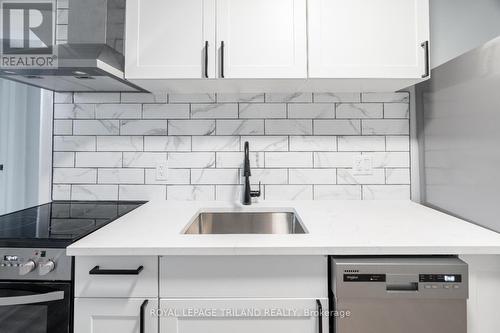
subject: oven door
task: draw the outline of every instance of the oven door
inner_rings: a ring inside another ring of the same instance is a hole
[[[67,282],[55,283],[57,282],[36,282],[0,281],[0,332],[19,333],[70,333],[71,301],[71,284]]]

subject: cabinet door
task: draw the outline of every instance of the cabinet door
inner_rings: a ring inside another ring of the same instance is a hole
[[[74,333],[154,333],[158,332],[158,320],[157,316],[152,314],[152,310],[157,310],[158,304],[157,299],[128,299],[112,298],[108,299],[100,298],[76,298],[74,305]],[[141,321],[141,310],[143,313],[142,319],[144,330],[140,331]]]
[[[318,300],[314,299],[202,299],[160,299],[160,333],[197,333],[201,332],[220,333],[274,333],[278,332],[297,333],[328,333],[328,321],[326,315],[322,316],[321,324],[317,314],[319,307],[316,301],[320,301],[323,311],[327,311],[327,299]]]
[[[128,0],[126,6],[126,18],[125,77],[131,79],[145,79],[196,78],[213,77],[215,73],[215,49],[215,0]]]
[[[219,75],[228,78],[305,78],[307,74],[306,19],[306,0],[217,0],[217,41],[219,48]],[[224,48],[220,47],[224,42]]]
[[[421,78],[426,70],[426,52],[422,44],[429,39],[429,25],[428,0],[308,0],[309,76],[315,78]]]

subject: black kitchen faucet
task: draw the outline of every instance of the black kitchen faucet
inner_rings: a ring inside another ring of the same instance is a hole
[[[251,175],[249,155],[249,142],[245,142],[244,147],[244,155],[245,153],[244,162],[244,170],[243,170],[245,181],[245,188],[243,202],[244,205],[250,205],[251,203],[251,198],[254,197],[260,197],[261,193],[261,182],[259,182],[259,190],[257,191],[252,191],[251,188],[249,178]]]

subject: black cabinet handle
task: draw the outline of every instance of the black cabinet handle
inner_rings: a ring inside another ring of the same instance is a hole
[[[94,267],[89,272],[90,275],[139,275],[139,273],[143,270],[143,266],[140,266],[136,269],[100,269],[99,265]]]
[[[220,49],[221,55],[220,53],[221,63],[221,68],[220,72],[221,78],[224,78],[224,41],[221,41],[221,45]]]
[[[209,42],[207,41],[205,41],[205,49],[204,47],[205,54],[204,65],[205,65],[204,72],[205,70],[204,76],[205,74],[205,78],[208,78],[208,52]]]
[[[423,47],[425,51],[425,72],[423,76],[422,74],[422,78],[425,78],[429,76],[430,74],[430,68],[429,49],[429,41],[426,41],[420,45]]]
[[[145,310],[148,303],[148,300],[144,300],[142,304],[141,303],[140,312],[140,333],[144,333],[145,331],[144,319],[145,315]]]
[[[0,171],[3,171],[4,165],[2,164],[0,164]]]
[[[319,320],[318,324],[319,330],[318,328],[319,333],[323,333],[323,313],[322,315],[323,310],[321,302],[318,298],[316,301],[317,305],[318,315],[318,320]]]

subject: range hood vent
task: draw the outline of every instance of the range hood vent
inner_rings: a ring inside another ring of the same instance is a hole
[[[144,90],[124,79],[124,59],[123,52],[125,13],[125,0],[69,0],[68,21],[68,34],[67,41],[59,41],[55,48],[58,62],[55,68],[22,69],[12,68],[0,68],[0,77],[59,92],[93,92],[97,91],[102,92],[135,92]]]

